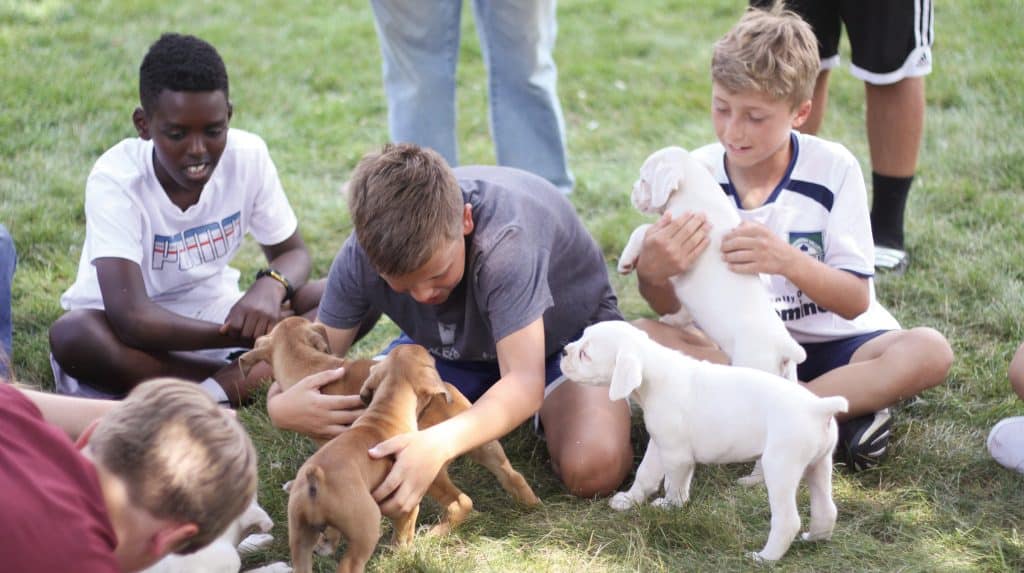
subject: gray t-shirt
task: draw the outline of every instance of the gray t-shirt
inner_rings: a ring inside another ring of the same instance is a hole
[[[318,320],[333,328],[354,328],[372,307],[385,313],[413,340],[441,359],[496,362],[496,342],[543,316],[546,357],[558,352],[587,326],[600,321],[621,319],[602,253],[578,217],[571,203],[546,180],[521,170],[504,167],[476,166],[455,168],[454,172],[467,203],[471,204],[475,230],[466,237],[466,271],[463,279],[440,306],[419,304],[411,296],[394,292],[372,267],[354,234],[350,235],[333,262],[318,313]]]

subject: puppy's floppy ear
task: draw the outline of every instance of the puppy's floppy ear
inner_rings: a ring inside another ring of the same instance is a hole
[[[370,368],[369,373],[360,390],[359,396],[365,405],[369,405],[386,372],[386,364],[387,358]]]
[[[428,390],[432,398],[437,397],[443,397],[446,403],[447,404],[451,404],[453,400],[451,394],[446,385],[435,368],[428,368],[430,380],[428,386]]]
[[[310,328],[309,340],[312,346],[319,351],[329,354],[331,353],[326,327],[320,323],[314,323],[310,325]]]
[[[651,187],[651,203],[652,207],[661,207],[666,204],[671,194],[678,189],[681,189],[685,178],[685,167],[678,162],[666,158],[656,167]]]
[[[642,381],[642,366],[640,356],[634,351],[627,349],[618,351],[609,389],[609,398],[614,401],[627,398],[633,390],[639,387]]]
[[[269,364],[271,364],[272,347],[269,333],[256,339],[253,349],[246,352],[239,356],[238,362],[243,378],[247,376],[252,367],[261,361],[265,361]]]

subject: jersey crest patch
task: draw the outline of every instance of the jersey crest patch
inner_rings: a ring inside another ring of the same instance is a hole
[[[804,253],[815,258],[817,261],[824,261],[824,250],[822,232],[789,232],[789,243]]]

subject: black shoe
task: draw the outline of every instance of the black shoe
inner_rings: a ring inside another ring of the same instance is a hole
[[[887,408],[877,412],[858,417],[839,424],[839,434],[835,457],[852,471],[857,472],[866,470],[877,466],[885,456],[887,451],[892,423],[890,412]]]

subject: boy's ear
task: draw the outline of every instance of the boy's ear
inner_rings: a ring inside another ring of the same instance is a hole
[[[806,100],[798,106],[795,113],[792,123],[792,128],[798,128],[804,124],[809,117],[813,105],[812,100]]]
[[[136,107],[132,115],[133,123],[140,138],[144,140],[148,140],[151,139],[148,122],[144,110],[140,107]]]
[[[169,524],[161,527],[151,538],[150,543],[152,554],[157,557],[160,558],[182,547],[187,540],[195,536],[198,532],[198,526],[193,522],[178,524]]]
[[[472,216],[472,205],[467,202],[464,206],[462,217],[463,231],[463,236],[468,236],[473,230],[475,225]]]
[[[230,123],[233,113],[233,105],[230,100],[227,103],[227,118]]]

